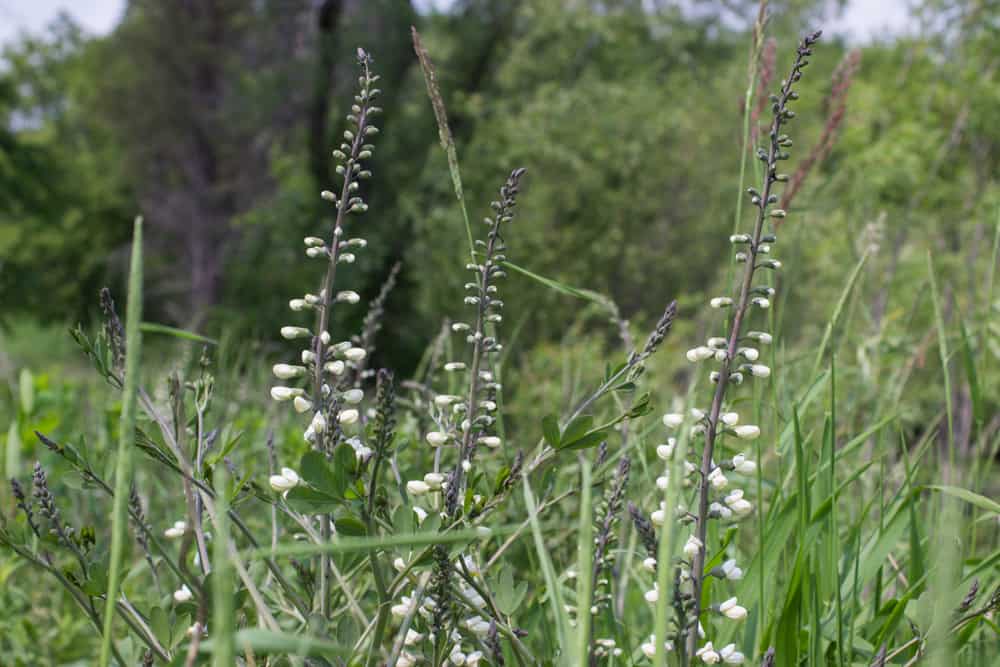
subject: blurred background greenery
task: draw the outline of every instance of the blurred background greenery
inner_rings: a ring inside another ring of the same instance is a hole
[[[460,316],[468,243],[409,32],[416,24],[434,60],[456,139],[470,213],[479,218],[512,167],[526,166],[517,220],[506,235],[510,260],[541,275],[610,297],[632,338],[642,342],[669,300],[677,298],[681,316],[647,374],[659,409],[684,393],[691,371],[681,352],[717,330],[705,306],[709,297],[729,292],[728,239],[736,219],[745,102],[756,0],[455,0],[434,5],[402,0],[127,0],[121,21],[107,34],[93,35],[65,14],[46,29],[6,41],[0,60],[0,467],[5,477],[26,476],[35,457],[59,471],[59,463],[35,441],[34,429],[106,453],[117,429],[118,397],[96,379],[66,329],[96,326],[99,287],[109,284],[121,305],[132,216],[146,218],[146,319],[199,332],[221,342],[213,351],[222,442],[242,435],[240,464],[264,476],[264,432],[273,428],[283,460],[294,461],[305,448],[299,423],[267,402],[268,370],[293,347],[277,335],[290,320],[287,301],[314,287],[321,267],[302,258],[302,236],[322,234],[331,212],[318,193],[334,183],[332,157],[355,86],[354,50],[360,45],[374,55],[385,111],[359,231],[370,243],[338,284],[373,299],[396,261],[402,265],[371,364],[410,378],[447,317]],[[1000,4],[994,0],[920,0],[907,9],[909,30],[872,41],[825,37],[800,88],[790,171],[812,162],[779,233],[783,268],[773,315],[780,367],[767,391],[789,406],[813,380],[817,344],[828,332],[842,390],[841,431],[852,436],[887,414],[899,421],[901,451],[889,439],[876,443],[898,460],[940,420],[947,385],[955,411],[955,445],[977,461],[972,487],[995,497],[999,481],[989,461],[1000,441],[1000,304],[991,291],[999,208]],[[607,307],[571,297],[514,272],[505,285],[504,423],[516,448],[537,441],[541,416],[564,412],[622,357],[621,332]],[[89,628],[71,614],[50,622],[59,592],[2,587],[20,565],[0,561],[0,634],[32,661],[35,648],[87,661]],[[799,35],[834,15],[838,5],[819,0],[772,1],[758,76],[786,70]],[[144,373],[156,398],[164,398],[164,370],[196,366],[201,346],[149,335]],[[928,252],[937,271],[954,382],[944,383],[929,285]],[[357,333],[366,310],[340,308],[334,339]],[[825,332],[849,275],[866,258],[839,319]],[[90,499],[74,509],[98,523],[107,512]],[[143,489],[169,498],[157,475],[143,475]],[[755,93],[749,103],[767,115],[767,98]],[[58,475],[57,485],[79,484],[74,475]],[[751,154],[747,182],[758,180]]]
[[[519,222],[510,235],[510,259],[537,273],[610,296],[641,337],[671,297],[680,300],[683,327],[705,330],[693,317],[729,274],[718,262],[733,226],[750,38],[757,2],[641,2],[637,0],[459,0],[431,5],[403,0],[128,1],[120,23],[106,35],[92,36],[65,14],[43,32],[23,35],[5,44],[0,71],[0,365],[12,389],[17,368],[64,369],[60,345],[39,345],[74,323],[93,319],[98,287],[108,284],[120,295],[130,219],[140,212],[148,221],[147,319],[265,346],[275,344],[288,299],[313,282],[316,267],[301,259],[301,236],[320,231],[331,212],[316,195],[333,182],[331,156],[351,94],[353,51],[360,44],[374,54],[382,80],[386,113],[362,230],[371,245],[344,280],[369,300],[396,261],[403,261],[374,364],[409,372],[462,295],[465,238],[408,28],[417,24],[437,65],[457,142],[472,214],[480,215],[510,167],[528,167]],[[998,207],[998,8],[986,0],[931,0],[912,6],[908,32],[852,46],[837,36],[827,39],[803,90],[793,167],[811,153],[819,156],[791,208],[795,214],[781,233],[789,269],[780,319],[786,343],[815,339],[850,268],[866,250],[871,253],[861,280],[854,353],[862,360],[919,341],[930,324],[924,255],[930,249],[946,280],[946,311],[969,312],[986,297],[981,288]],[[617,330],[601,311],[515,275],[506,301],[518,344],[510,361],[527,373],[581,329],[608,345],[617,345]],[[780,72],[800,32],[836,15],[837,5],[811,0],[772,1],[763,61],[773,52]],[[335,330],[355,332],[364,311],[344,309]],[[842,60],[855,59],[838,98],[832,74]],[[823,137],[838,109],[843,121]],[[997,353],[995,336],[978,342]]]

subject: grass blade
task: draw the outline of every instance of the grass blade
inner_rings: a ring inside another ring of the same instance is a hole
[[[541,567],[554,617],[559,643],[563,651],[571,650],[568,640],[569,634],[568,621],[561,591],[549,553],[545,545],[540,523],[537,516],[538,510],[536,500],[526,477],[523,484],[525,502],[529,517],[530,526]]]
[[[212,599],[213,605],[213,617],[212,632],[216,642],[213,654],[215,667],[228,667],[234,664],[234,593],[233,568],[226,548],[230,544],[228,471],[224,462],[212,469],[216,494],[215,523],[216,534],[213,543]]]
[[[867,260],[868,254],[866,250],[850,275],[846,284],[839,298],[831,318],[828,322],[818,349],[812,374],[814,377],[818,373],[834,330],[839,322],[843,311],[853,291],[862,269]]]
[[[151,333],[162,334],[190,341],[204,343],[210,345],[217,346],[220,341],[196,333],[165,325],[151,322],[142,322],[140,325],[140,330],[145,333]]]
[[[116,462],[115,487],[113,502],[111,548],[103,632],[99,665],[106,667],[110,663],[113,640],[113,622],[121,580],[124,557],[127,528],[127,506],[132,478],[132,451],[135,444],[135,415],[141,356],[142,335],[140,329],[142,302],[143,261],[142,250],[142,218],[136,218],[134,228],[126,316],[126,343],[125,376],[119,438]]]
[[[585,665],[588,657],[591,629],[591,615],[590,610],[593,587],[592,573],[593,565],[593,547],[592,530],[593,526],[591,484],[591,466],[589,460],[581,456],[581,471],[582,479],[578,538],[577,595],[577,631],[575,649],[575,664]]]
[[[438,86],[435,70],[418,32],[415,27],[410,27],[415,51],[418,58],[434,113],[438,128],[440,143],[446,154],[454,191],[462,212],[467,234],[471,259],[475,262],[475,249],[471,225],[466,206],[456,149],[453,136],[448,125],[447,114],[442,95]]]

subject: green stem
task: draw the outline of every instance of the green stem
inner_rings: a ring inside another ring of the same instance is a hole
[[[142,302],[142,219],[137,218],[134,225],[134,231],[126,319],[126,337],[127,351],[125,363],[125,377],[118,449],[116,474],[112,516],[112,539],[103,633],[99,664],[103,667],[109,666],[113,650],[113,622],[116,602],[121,582],[126,539],[128,498],[132,474],[132,450],[135,444],[135,421],[136,399],[141,357],[141,334],[140,329]]]

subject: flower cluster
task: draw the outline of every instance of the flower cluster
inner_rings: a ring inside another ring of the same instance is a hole
[[[501,232],[513,219],[520,179],[525,170],[515,169],[500,189],[500,198],[492,204],[493,214],[484,221],[488,229],[485,240],[476,240],[473,261],[466,266],[473,278],[465,284],[464,304],[475,312],[468,321],[451,323],[450,331],[464,338],[469,350],[467,360],[449,360],[441,365],[448,376],[462,375],[462,393],[436,393],[426,402],[431,426],[424,434],[424,440],[433,453],[434,468],[405,480],[405,489],[415,503],[412,507],[419,525],[433,513],[441,517],[443,529],[459,521],[480,517],[495,505],[497,499],[467,490],[479,448],[497,449],[504,443],[493,431],[501,386],[493,369],[492,358],[503,349],[495,331],[502,320],[503,301],[499,298],[498,281],[505,277],[506,246]],[[484,657],[482,652],[468,648],[462,638],[484,643],[491,627],[485,598],[470,582],[481,577],[470,553],[459,554],[457,563],[444,546],[435,546],[433,572],[421,589],[401,598],[392,608],[392,615],[404,620],[417,612],[429,625],[427,635],[437,655],[446,655],[452,665],[477,665]],[[410,629],[407,638],[413,640],[399,660],[407,665],[422,658],[416,647],[423,635]],[[523,457],[519,454],[508,478],[513,478]],[[509,482],[496,489],[497,497],[509,491]],[[407,566],[399,559],[396,568]]]
[[[355,262],[357,252],[367,246],[365,238],[344,238],[348,215],[365,213],[368,207],[359,192],[361,181],[371,176],[364,163],[373,155],[374,146],[367,141],[379,131],[371,121],[382,110],[373,104],[380,92],[374,85],[379,77],[371,73],[369,55],[359,48],[358,57],[361,73],[359,79],[360,90],[347,118],[352,128],[344,131],[344,141],[333,154],[338,161],[336,172],[342,181],[340,195],[328,190],[321,193],[321,197],[337,207],[330,240],[312,236],[304,238],[305,256],[326,261],[326,273],[318,292],[291,299],[288,306],[294,313],[309,312],[316,314],[314,329],[296,325],[283,326],[279,332],[284,339],[305,342],[298,363],[278,363],[273,366],[273,375],[282,382],[298,380],[306,382],[306,387],[278,385],[271,388],[271,397],[277,402],[289,402],[296,412],[310,414],[310,421],[303,434],[306,441],[321,451],[329,453],[336,444],[342,427],[358,422],[361,415],[357,406],[364,398],[364,391],[348,383],[348,372],[360,368],[368,353],[365,348],[357,346],[350,340],[334,343],[328,329],[335,304],[357,304],[361,297],[354,291],[334,291],[338,264]],[[282,474],[271,476],[270,483],[275,491],[286,492],[298,485],[298,475],[286,467]]]
[[[745,330],[746,321],[756,312],[767,310],[776,291],[771,287],[754,283],[761,270],[775,271],[782,263],[770,256],[777,237],[765,228],[768,221],[785,218],[785,211],[769,207],[778,201],[772,186],[789,178],[778,172],[779,161],[787,160],[791,140],[780,130],[795,115],[787,105],[799,97],[792,87],[799,80],[820,32],[813,33],[801,40],[790,76],[782,84],[779,93],[771,97],[773,115],[767,148],[758,148],[758,156],[764,164],[763,187],[747,189],[751,204],[757,211],[753,232],[730,235],[735,261],[745,267],[734,295],[713,297],[708,306],[729,313],[728,330],[685,352],[689,363],[710,362],[717,365],[708,375],[715,388],[709,409],[691,408],[689,418],[677,411],[663,416],[663,425],[673,432],[690,423],[689,433],[693,442],[704,442],[700,452],[693,448],[700,464],[686,460],[679,463],[684,476],[682,487],[696,487],[694,507],[667,508],[665,502],[649,516],[653,527],[673,518],[692,528],[681,549],[683,555],[675,579],[677,589],[673,594],[678,629],[675,642],[664,639],[664,647],[670,651],[679,643],[687,656],[693,656],[706,664],[740,664],[746,658],[731,644],[717,650],[710,640],[698,646],[705,633],[699,621],[703,616],[702,593],[704,578],[710,575],[724,581],[740,580],[744,573],[733,558],[707,572],[707,525],[710,520],[737,521],[753,513],[754,506],[731,476],[747,477],[757,473],[757,464],[743,451],[718,461],[727,437],[736,442],[754,440],[762,434],[758,425],[742,424],[739,414],[726,406],[733,403],[726,390],[749,379],[770,378],[772,368],[760,362],[760,347],[771,343],[773,337],[765,331]],[[719,617],[738,622],[746,618],[748,612],[734,596],[707,608]],[[678,439],[672,437],[656,448],[657,457],[669,464],[674,455]],[[664,492],[673,484],[668,467],[657,480],[657,488]],[[646,569],[657,571],[656,553],[647,543],[648,558],[642,563]],[[644,594],[647,601],[656,605],[662,595],[656,585]],[[644,654],[653,658],[657,649],[654,637],[640,647]],[[644,526],[635,520],[641,534]]]

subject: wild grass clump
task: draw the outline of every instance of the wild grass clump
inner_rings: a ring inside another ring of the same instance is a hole
[[[467,210],[458,157],[431,59],[414,30],[414,43],[432,103],[469,247],[464,291],[412,378],[372,365],[377,337],[399,267],[392,269],[357,333],[331,331],[334,309],[358,307],[362,299],[346,280],[340,265],[362,261],[364,248],[370,160],[377,149],[379,80],[370,54],[357,50],[357,89],[335,157],[340,183],[321,194],[333,213],[304,243],[303,261],[316,263],[316,282],[288,301],[290,322],[279,330],[283,355],[253,360],[272,369],[271,406],[219,394],[221,369],[207,340],[198,359],[159,380],[143,373],[143,336],[142,322],[142,224],[137,221],[124,325],[109,292],[101,292],[104,328],[72,332],[99,375],[122,400],[114,447],[35,434],[50,456],[35,465],[30,485],[15,476],[0,532],[1,546],[56,585],[95,639],[86,660],[105,665],[637,665],[750,664],[773,665],[988,665],[996,654],[1000,600],[998,505],[959,475],[969,465],[981,479],[994,463],[956,459],[949,368],[955,360],[932,261],[928,272],[946,403],[917,439],[907,439],[892,405],[859,405],[842,387],[855,371],[838,359],[838,339],[865,257],[851,272],[819,340],[804,355],[785,346],[774,311],[782,306],[775,229],[786,217],[778,189],[790,200],[810,168],[786,175],[797,91],[821,35],[811,32],[798,43],[789,71],[769,98],[754,94],[755,81],[770,82],[777,67],[774,42],[763,47],[763,16],[758,23],[743,124],[761,182],[745,191],[753,219],[731,235],[733,280],[704,313],[682,310],[662,285],[663,313],[639,347],[617,306],[606,297],[536,274],[520,263],[516,233],[532,219],[518,210],[531,173],[512,165],[476,234]],[[530,440],[511,438],[514,400],[505,384],[516,334],[504,317],[510,274],[601,310],[624,349],[608,355],[604,374],[573,385],[564,409],[547,404]],[[687,351],[681,391],[650,371],[679,317],[707,317],[709,337]],[[839,72],[828,124],[811,161],[824,159],[844,114],[844,96],[857,60],[848,59]],[[76,492],[54,492],[49,467],[75,482]],[[996,454],[997,434],[983,429],[976,452]],[[256,430],[237,426],[249,411],[262,418]],[[974,381],[976,360],[968,347],[967,375]],[[771,122],[761,133],[758,119],[769,107]]]

